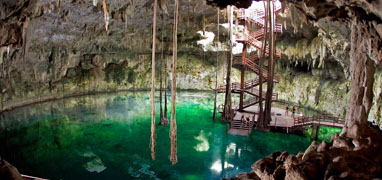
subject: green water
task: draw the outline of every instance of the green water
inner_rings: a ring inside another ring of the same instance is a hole
[[[151,160],[149,148],[150,128],[150,97],[148,92],[123,92],[125,93],[105,94],[66,99],[20,108],[4,114],[0,122],[0,150],[1,156],[17,167],[21,173],[51,179],[187,179],[218,179],[224,177],[231,177],[240,172],[249,171],[252,164],[257,160],[275,151],[288,151],[295,154],[306,149],[312,141],[308,138],[289,134],[255,131],[248,137],[228,135],[226,131],[226,124],[212,120],[213,97],[212,93],[198,92],[184,92],[178,93],[177,104],[178,142],[178,163],[172,167],[168,157],[170,147],[169,126],[157,126],[157,145],[156,160]],[[159,104],[157,104],[157,117],[159,117]],[[218,101],[222,101],[221,96]]]

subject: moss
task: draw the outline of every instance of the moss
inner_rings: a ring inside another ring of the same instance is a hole
[[[122,83],[126,78],[126,73],[124,69],[125,63],[124,63],[121,65],[116,64],[112,63],[111,63],[109,64],[108,64],[105,70],[105,81],[110,82],[112,81],[113,82],[117,84],[117,85],[121,85]]]
[[[127,81],[132,84],[133,83],[137,80],[138,73],[133,70],[135,69],[129,69],[127,75],[128,76]]]

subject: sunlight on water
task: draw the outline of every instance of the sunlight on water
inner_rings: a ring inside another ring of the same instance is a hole
[[[194,147],[196,150],[201,152],[202,151],[207,151],[209,150],[209,146],[208,139],[206,138],[203,130],[201,130],[200,135],[194,138],[197,140],[201,141],[199,145],[198,143],[196,147]]]

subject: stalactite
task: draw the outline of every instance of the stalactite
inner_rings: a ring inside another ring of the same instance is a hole
[[[202,23],[203,35],[205,35],[206,24],[206,20],[205,15],[202,15]]]
[[[103,7],[104,19],[106,32],[108,32],[109,20],[110,18],[108,13],[108,9],[107,5],[106,0],[103,0]]]
[[[60,14],[62,5],[62,0],[58,0],[58,4],[57,9],[58,14]]]
[[[7,59],[9,57],[10,53],[10,46],[7,46]]]
[[[97,6],[98,2],[98,0],[93,0],[93,6]]]
[[[172,79],[172,107],[171,120],[170,131],[171,141],[170,160],[174,166],[178,161],[177,156],[177,134],[176,113],[176,106],[175,108],[176,102],[176,71],[177,51],[177,41],[178,21],[178,16],[179,0],[175,0],[174,17],[174,22],[173,43],[173,57],[172,72],[173,70]]]
[[[168,14],[168,11],[166,3],[167,3],[167,0],[159,0],[159,5],[160,9],[165,13],[163,14]]]
[[[372,105],[373,99],[373,94],[374,76],[376,68],[375,66],[375,62],[371,59],[367,53],[368,49],[370,37],[367,36],[369,32],[367,30],[368,26],[363,23],[357,23],[353,22],[351,26],[351,36],[350,67],[352,77],[350,97],[349,105],[348,106],[349,108],[346,115],[346,122],[341,134],[346,136],[350,138],[358,138],[363,136],[367,132],[367,128],[368,116]]]
[[[155,58],[156,38],[156,20],[157,4],[157,0],[154,0],[154,5],[153,10],[154,8],[153,17],[153,26],[152,33],[153,31],[152,44],[152,69],[151,88],[151,134],[151,139],[150,137],[151,145],[151,157],[154,161],[155,159],[156,139],[155,120]]]
[[[129,9],[126,9],[123,14],[124,20],[124,25],[125,32],[126,34],[128,25],[127,22],[128,24],[127,18],[128,20],[127,11]]]
[[[5,52],[7,51],[7,47],[0,47],[0,65],[2,65],[4,57]]]
[[[238,33],[239,21],[238,16],[237,18],[237,14],[235,14],[235,19],[234,17],[235,21],[235,34]]]
[[[31,23],[31,21],[29,17],[27,17],[23,25],[22,34],[23,34],[22,49],[22,55],[24,60],[25,60],[28,53],[30,44],[30,40],[32,33],[32,32],[34,28],[33,23]]]

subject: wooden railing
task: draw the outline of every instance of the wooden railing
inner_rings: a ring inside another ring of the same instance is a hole
[[[253,87],[259,85],[259,80],[257,79],[254,79],[246,81],[244,85],[244,89],[248,89]],[[231,83],[231,91],[236,90],[236,91],[240,91],[241,89],[241,83],[237,82],[233,82],[235,83]],[[226,84],[222,84],[224,85],[219,85],[218,89],[218,93],[225,93],[226,89]]]
[[[247,21],[250,21],[256,24],[261,27],[264,27],[265,25],[265,15],[264,11],[258,10],[252,11],[241,9],[240,9],[235,12],[237,12],[237,16],[239,19],[243,19]],[[278,23],[275,23],[275,32],[278,33],[282,33],[282,24]],[[276,11],[277,14],[281,9],[281,7],[279,7]]]
[[[259,103],[259,98],[255,96],[256,97],[249,98],[243,101],[243,108],[246,108],[255,104]]]
[[[262,42],[258,40],[254,35],[253,37],[250,33],[246,38],[245,41],[249,43],[256,48],[260,50],[261,48],[262,50]],[[275,53],[278,58],[281,58],[282,54],[281,51],[276,49],[276,53]],[[268,56],[269,56],[269,47],[266,47],[265,52],[266,50],[265,55]]]
[[[256,63],[257,63],[259,62],[260,54],[255,54],[253,55],[247,57],[247,58]],[[237,64],[241,64],[242,58],[242,56],[235,56],[234,59],[234,63]]]
[[[260,66],[256,63],[248,58],[245,58],[244,61],[245,65],[257,74],[259,75],[260,73]],[[265,80],[268,79],[268,75],[269,75],[267,70],[263,68],[263,69],[262,73]],[[238,59],[234,59],[234,64],[242,64],[242,59],[236,58]],[[276,75],[274,75],[274,80],[275,82],[279,82],[280,80],[280,76]]]
[[[328,115],[324,115],[318,114],[310,117],[300,116],[297,117],[293,117],[294,121],[294,126],[302,126],[315,125],[324,126],[341,128],[344,126],[345,122],[345,120],[341,119],[341,118]]]

